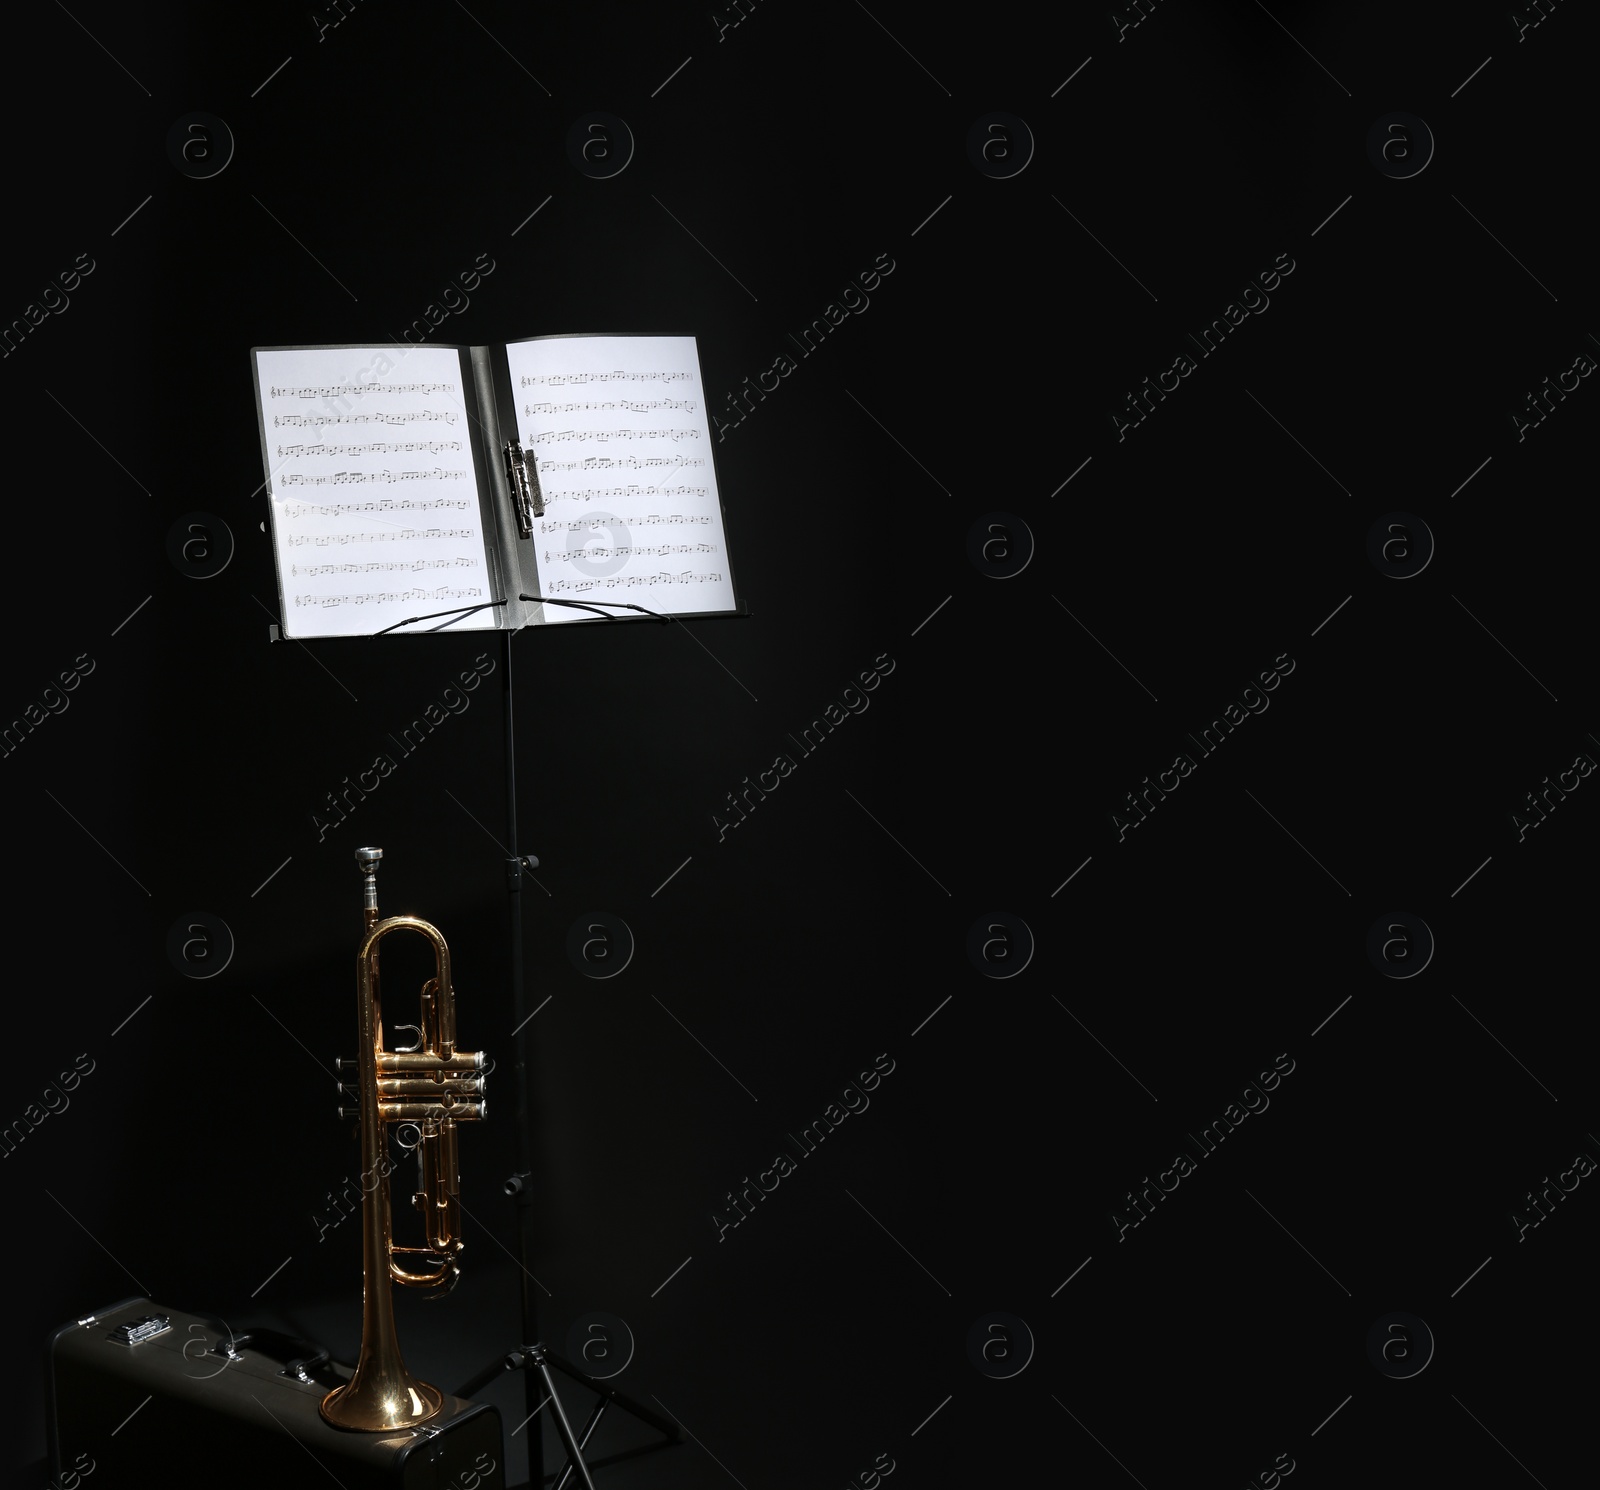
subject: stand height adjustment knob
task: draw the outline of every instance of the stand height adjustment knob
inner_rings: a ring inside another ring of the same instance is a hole
[[[534,855],[524,855],[507,858],[505,862],[507,875],[507,885],[509,890],[514,892],[520,890],[522,872],[531,872],[539,867],[539,859]]]

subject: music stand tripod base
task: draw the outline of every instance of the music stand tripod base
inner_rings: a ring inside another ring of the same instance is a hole
[[[595,1468],[683,1442],[679,1427],[632,1399],[588,1375],[548,1349],[541,1342],[515,1350],[491,1364],[463,1385],[455,1395],[469,1399],[503,1371],[535,1368],[543,1380],[568,1459],[556,1476],[554,1490],[565,1490],[575,1471],[580,1477],[585,1490],[596,1490],[583,1452],[607,1407],[613,1403],[664,1435],[663,1442],[631,1449],[596,1462]],[[600,1396],[580,1433],[575,1435],[560,1398],[552,1373],[552,1367]],[[536,1471],[530,1464],[530,1487],[540,1486],[545,1478],[541,1464]]]

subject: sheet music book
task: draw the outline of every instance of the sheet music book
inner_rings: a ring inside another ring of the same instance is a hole
[[[676,617],[738,614],[698,351],[691,336],[555,335],[490,346],[332,346],[251,348],[284,638],[369,635],[415,616],[506,600],[461,616],[415,622],[396,633],[521,627],[602,619],[591,611],[520,601],[521,593],[578,601],[625,601]]]

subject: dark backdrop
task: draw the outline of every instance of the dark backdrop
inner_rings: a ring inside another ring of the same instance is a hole
[[[583,331],[694,334],[724,435],[716,451],[746,619],[534,630],[514,638],[522,844],[543,862],[525,897],[536,1194],[532,1269],[549,1340],[593,1309],[625,1319],[638,1349],[619,1386],[681,1418],[691,1443],[607,1472],[611,1485],[845,1485],[886,1455],[903,1485],[1054,1471],[1088,1484],[1244,1483],[1287,1454],[1305,1485],[1407,1484],[1479,1466],[1552,1484],[1585,1422],[1568,1347],[1593,1327],[1595,1198],[1573,1155],[1599,1155],[1587,1039],[1594,800],[1574,757],[1600,751],[1590,649],[1594,427],[1592,237],[1592,14],[1563,3],[1510,20],[1500,4],[1157,3],[949,13],[897,2],[573,7],[400,3],[117,8],[80,2],[9,17],[3,399],[10,479],[3,791],[13,911],[8,1131],[10,1454],[43,1484],[42,1341],[53,1326],[125,1295],[303,1330],[348,1354],[359,1332],[356,1224],[320,1225],[356,1158],[328,1068],[354,1049],[355,846],[384,845],[381,905],[434,919],[455,953],[462,1040],[493,1055],[490,1121],[462,1135],[468,1279],[449,1302],[400,1314],[412,1366],[448,1387],[517,1337],[507,1176],[515,1162],[498,636],[268,643],[277,605],[247,353],[252,344],[387,342],[420,322],[432,345]],[[425,745],[325,834],[313,814],[482,653],[496,668]],[[735,1227],[727,1202],[874,1063],[891,1068],[856,1111]],[[877,288],[737,425],[726,400],[876,265]],[[1424,1376],[1391,1380],[1367,1360],[1368,1327],[1392,1309],[1423,1318],[1438,1344]],[[635,152],[619,176],[591,180],[566,157],[569,126],[592,109],[626,120]],[[1385,175],[1368,156],[1369,130],[1394,110],[1426,121],[1435,152],[1421,175]],[[625,921],[636,947],[620,975],[592,978],[568,956],[568,930],[593,911]],[[1033,1348],[1021,1375],[986,1377],[967,1346],[994,1310],[1023,1321]],[[232,154],[210,178],[174,165],[168,131],[195,111],[226,122]],[[868,706],[802,759],[790,739],[874,667]],[[173,523],[198,512],[229,559],[219,574],[168,554]],[[798,768],[722,836],[712,816],[784,751]],[[203,911],[235,944],[215,976],[220,939],[173,958],[168,931]],[[1187,738],[1275,669],[1210,755]],[[1243,322],[1207,357],[1185,338],[1250,298]],[[1203,1159],[1199,1131],[1240,1101],[1259,1110]],[[1131,414],[1128,396],[1189,350],[1197,365]],[[973,161],[970,131],[997,110],[1006,144]],[[511,1384],[491,1389],[510,1430],[524,1414]],[[93,1070],[46,1100],[79,1053]]]

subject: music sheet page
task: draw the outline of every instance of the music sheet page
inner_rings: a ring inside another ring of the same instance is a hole
[[[507,351],[521,441],[534,455],[547,511],[533,523],[541,595],[561,599],[631,602],[665,614],[735,609],[705,398],[694,337],[570,336],[509,343]],[[547,623],[595,619],[590,612],[553,604],[542,608]]]
[[[497,600],[487,562],[459,353],[449,347],[381,347],[265,349],[254,352],[266,449],[273,532],[287,635],[296,638],[370,634],[407,618]],[[428,620],[404,631],[495,627],[497,609],[489,608],[456,620]]]

